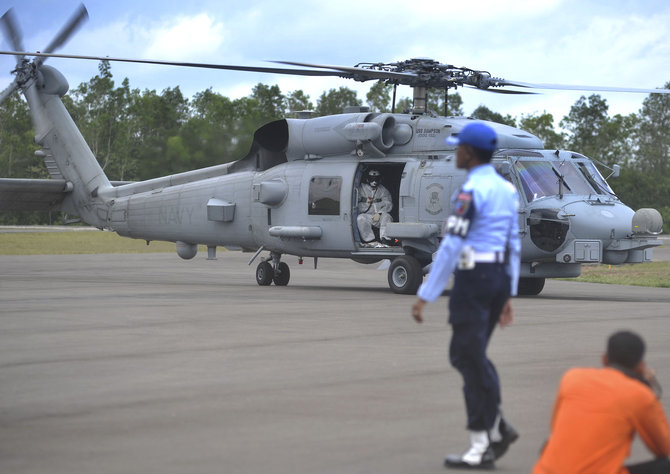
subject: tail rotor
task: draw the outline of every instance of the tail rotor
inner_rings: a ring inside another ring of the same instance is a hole
[[[22,41],[22,35],[19,29],[13,7],[11,8],[0,18],[0,28],[2,30],[5,37],[14,51],[21,52],[25,51]],[[23,55],[16,55],[17,67],[22,64],[24,57]]]
[[[21,35],[13,8],[10,8],[0,19],[0,29],[14,51],[24,51]],[[4,100],[17,90],[19,86],[16,79],[5,89],[0,94],[0,104],[4,102]],[[25,60],[25,55],[16,55],[17,68],[14,72],[16,73],[23,64]]]
[[[13,8],[9,8],[0,18],[0,28],[6,40],[14,51],[17,65],[16,69],[12,73],[16,76],[13,82],[4,90],[0,94],[0,104],[18,89],[22,87],[30,78],[35,77],[35,74],[47,57],[41,56],[37,57],[30,63],[25,56],[26,52],[23,43],[23,37]],[[84,5],[80,4],[78,8],[60,31],[43,52],[48,54],[53,52],[63,46],[78,29],[88,18],[88,13]]]
[[[80,4],[77,9],[55,38],[52,41],[43,51],[46,54],[54,52],[66,43],[70,38],[88,18],[88,14],[87,10],[83,4]],[[38,68],[43,63],[46,58],[44,55],[33,60]]]

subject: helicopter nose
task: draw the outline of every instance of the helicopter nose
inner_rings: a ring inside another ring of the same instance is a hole
[[[566,205],[558,215],[559,217],[568,218],[570,222],[570,232],[576,238],[584,238],[588,237],[603,240],[607,240],[624,238],[628,236],[632,233],[632,224],[634,213],[630,208],[622,204],[606,205],[595,205],[584,202],[578,202]]]
[[[616,243],[622,239],[630,238],[632,233],[634,212],[626,206],[619,203],[611,205],[596,205],[585,202],[568,204],[559,212],[558,216],[569,219],[570,225],[570,236],[574,242],[574,258],[579,261],[599,261],[610,264],[619,264],[625,262],[628,257],[628,249],[611,248],[613,244],[616,248]],[[567,255],[573,252],[568,251],[559,255],[566,261]]]

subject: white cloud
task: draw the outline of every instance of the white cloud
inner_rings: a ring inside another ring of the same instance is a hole
[[[670,47],[667,36],[667,26],[670,22],[670,15],[657,15],[652,17],[643,18],[636,16],[625,18],[609,18],[603,17],[595,18],[583,31],[567,37],[559,45],[567,53],[564,58],[575,71],[575,77],[589,75],[600,84],[634,87],[660,87],[670,78],[664,77],[665,71],[656,69],[670,54]]]
[[[211,57],[221,46],[225,39],[225,32],[223,24],[217,21],[207,13],[201,13],[196,15],[179,17],[172,20],[167,24],[150,29],[147,34],[150,43],[143,50],[142,54],[148,58],[163,58],[173,60],[191,61],[195,58]]]

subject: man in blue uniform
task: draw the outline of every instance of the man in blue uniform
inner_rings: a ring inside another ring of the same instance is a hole
[[[468,124],[458,135],[447,138],[447,143],[457,145],[456,166],[469,172],[463,187],[452,197],[452,213],[445,224],[445,234],[433,262],[427,279],[418,290],[417,299],[412,308],[412,315],[417,322],[422,322],[422,312],[425,304],[436,300],[443,292],[451,274],[455,270],[454,282],[449,299],[449,321],[453,330],[449,351],[451,364],[461,373],[464,383],[463,387],[471,446],[464,454],[447,456],[444,466],[451,468],[494,469],[494,460],[501,456],[519,435],[502,417],[499,379],[495,367],[486,355],[487,346],[496,324],[504,326],[512,323],[513,313],[510,296],[516,295],[520,261],[520,243],[518,227],[518,197],[514,186],[502,178],[489,162],[497,146],[497,137],[493,128],[481,123]]]

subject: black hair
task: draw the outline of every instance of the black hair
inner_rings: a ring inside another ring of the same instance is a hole
[[[475,146],[470,145],[470,147],[477,158],[481,163],[490,163],[491,160],[494,153],[494,151],[492,150],[487,150],[475,147]]]
[[[642,338],[638,335],[630,331],[618,331],[609,337],[607,345],[607,357],[610,364],[616,364],[628,369],[633,369],[642,361],[645,350],[645,344]]]

